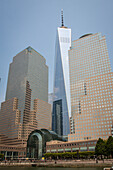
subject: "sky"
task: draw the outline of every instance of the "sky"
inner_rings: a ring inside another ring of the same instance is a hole
[[[33,48],[42,55],[46,59],[46,63],[49,68],[49,93],[53,91],[54,62],[55,54],[55,46],[57,27],[61,27],[61,9],[63,9],[64,15],[64,25],[72,29],[72,40],[76,40],[81,36],[88,33],[95,33],[100,32],[106,36],[106,40],[112,69],[113,72],[113,0],[0,0],[0,79],[1,77],[0,86],[0,103],[4,101],[6,92],[7,82],[8,77],[9,65],[12,61],[14,56],[29,46]]]

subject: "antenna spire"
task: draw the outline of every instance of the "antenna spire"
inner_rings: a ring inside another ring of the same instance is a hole
[[[64,26],[63,17],[63,10],[62,8],[61,13],[62,25],[60,26]]]

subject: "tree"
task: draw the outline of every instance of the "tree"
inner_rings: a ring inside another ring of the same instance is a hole
[[[1,154],[0,152],[0,159],[3,159],[4,158],[4,154]]]
[[[85,158],[86,159],[92,157],[93,157],[95,152],[93,151],[86,151],[78,153],[80,154],[80,158]]]
[[[111,136],[110,135],[106,143],[107,155],[110,156],[111,155],[113,159],[113,137]]]
[[[95,153],[98,157],[100,154],[102,158],[102,155],[106,155],[106,143],[103,139],[99,138],[97,142],[95,150]]]

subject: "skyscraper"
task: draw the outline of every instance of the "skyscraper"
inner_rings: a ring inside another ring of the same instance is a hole
[[[52,130],[59,134],[60,135],[66,135],[70,133],[69,124],[69,116],[71,112],[70,97],[70,93],[69,76],[69,72],[68,53],[69,48],[70,50],[71,42],[71,29],[64,26],[63,19],[63,11],[62,14],[62,23],[61,27],[58,27],[57,31],[56,44],[55,59],[55,63],[54,82],[54,86],[53,99],[53,103],[52,122]]]
[[[18,102],[18,109],[23,113],[25,109],[25,105],[26,103],[26,108],[30,101],[31,103],[31,105],[29,109],[33,110],[34,104],[34,99],[38,98],[44,101],[48,102],[48,68],[46,64],[45,58],[36,51],[30,47],[27,48],[18,54],[13,58],[13,62],[10,65],[8,79],[6,95],[6,100],[10,99],[14,97],[17,97],[19,101]],[[21,121],[23,121],[23,116],[22,114]],[[29,92],[29,96],[28,94]]]
[[[41,120],[38,118],[42,108],[43,112],[41,117],[45,118],[46,124],[46,128],[51,129],[51,125],[50,127],[51,121],[51,107],[49,103],[48,105],[48,65],[47,67],[45,58],[32,48],[28,47],[13,58],[13,62],[10,65],[8,79],[6,95],[6,101],[8,101],[11,99],[16,97],[18,101],[17,103],[17,107],[19,111],[19,126],[20,124],[22,128],[22,134],[18,136],[25,137],[26,140],[28,138],[27,137],[31,131],[37,128],[40,128],[39,124]],[[2,107],[2,113],[5,113],[4,107]],[[47,110],[44,110],[44,104],[47,108]],[[2,125],[3,121],[2,123],[1,121],[1,127]],[[8,103],[10,102],[5,102]],[[45,127],[44,125],[43,128]]]
[[[48,96],[48,104],[49,102],[52,106],[53,104],[53,93],[49,93]]]
[[[102,36],[100,32],[95,34],[88,34],[81,37],[77,40],[73,41],[71,48],[69,51],[69,58],[70,78],[71,100],[71,110],[72,116],[70,120],[71,127],[70,128],[72,134],[69,135],[69,141],[79,140],[96,139],[100,137],[104,139],[108,138],[111,134],[111,129],[113,125],[113,74],[111,71],[110,63],[108,53],[105,36]]]
[[[33,103],[34,99],[38,98],[44,101],[48,102],[48,65],[47,67],[45,58],[32,48],[30,47],[27,48],[18,54],[13,58],[13,62],[10,65],[8,79],[6,95],[6,100],[10,99],[16,96],[20,101],[19,102],[19,108],[23,113],[25,103],[25,99],[26,89],[29,87],[31,90],[31,109],[33,109]],[[30,91],[29,92],[30,94]]]

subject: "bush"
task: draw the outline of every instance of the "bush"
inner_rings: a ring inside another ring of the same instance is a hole
[[[46,158],[49,159],[47,158],[54,159],[76,159],[78,155],[77,156],[77,152],[66,152],[62,153],[46,153],[44,154],[45,158]],[[86,158],[94,156],[94,153],[96,152],[90,151],[86,151],[84,152],[80,152],[78,153],[80,158]]]
[[[85,158],[86,159],[94,156],[95,152],[93,151],[83,151],[85,152],[80,152],[79,154],[81,159],[82,157],[84,159]]]
[[[0,159],[4,159],[4,154],[0,154]]]

